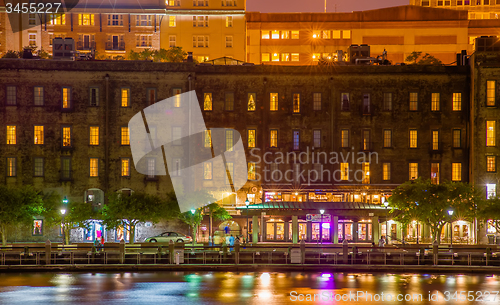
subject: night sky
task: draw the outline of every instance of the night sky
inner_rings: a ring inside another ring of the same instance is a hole
[[[247,11],[250,12],[254,11],[267,12],[324,12],[324,0],[247,0]],[[327,0],[327,12],[335,12],[335,3],[336,5],[336,12],[345,12],[369,10],[386,7],[405,5],[409,5],[409,0],[351,0],[347,1],[335,0]]]

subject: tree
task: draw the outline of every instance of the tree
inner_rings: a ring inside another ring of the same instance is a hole
[[[486,200],[484,205],[482,205],[483,207],[479,212],[478,210],[478,214],[480,218],[486,221],[491,220],[493,220],[492,224],[494,227],[497,233],[500,233],[500,197],[490,199]]]
[[[417,52],[415,51],[411,53],[406,57],[405,61],[415,65],[442,65],[442,61],[431,55],[430,54],[426,52],[424,56],[420,58],[422,52]]]
[[[162,219],[168,218],[173,207],[171,202],[162,198],[144,193],[139,192],[135,192],[127,196],[123,194],[115,193],[111,194],[108,198],[108,202],[102,209],[102,213],[103,225],[115,229],[119,227],[128,228],[130,231],[130,239],[129,243],[134,243],[135,233],[135,229],[138,223],[143,222],[150,221],[154,223],[158,223]]]
[[[18,52],[10,50],[9,50],[4,54],[3,54],[2,58],[19,58],[19,56]]]
[[[147,60],[157,62],[183,62],[188,54],[180,47],[172,47],[168,49],[162,48],[158,50],[154,50],[147,48],[140,52],[136,52],[131,50],[128,56],[128,60]]]
[[[476,215],[476,207],[481,199],[481,195],[470,185],[466,183],[446,181],[440,184],[434,184],[429,180],[418,179],[412,181],[408,181],[397,187],[389,199],[389,202],[392,208],[399,210],[400,214],[394,218],[405,226],[412,220],[416,220],[426,224],[430,227],[432,239],[440,242],[440,235],[444,225],[450,221],[447,211],[453,209],[455,218],[470,220]]]
[[[23,224],[30,225],[34,216],[41,215],[43,211],[42,195],[31,186],[24,186],[19,188],[9,187],[0,184],[0,228],[2,235],[2,245],[6,247],[7,241],[7,231],[9,226]]]

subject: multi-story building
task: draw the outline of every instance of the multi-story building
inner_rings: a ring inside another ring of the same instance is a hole
[[[477,1],[469,0],[410,0],[410,5],[415,5],[425,7],[430,7],[450,9],[465,11],[468,11],[468,19],[499,19],[500,13],[500,0],[475,0]]]
[[[405,62],[405,58],[415,51],[432,54],[446,64],[456,62],[456,54],[463,50],[472,51],[472,45],[469,45],[467,12],[463,11],[445,10],[415,6],[400,6],[373,10],[348,13],[265,13],[251,12],[247,13],[247,33],[248,37],[247,56],[247,62],[282,65],[314,65],[322,58],[329,60],[337,57],[337,50],[341,50],[345,53],[350,45],[356,45],[367,44],[371,46],[371,56],[377,57],[387,50],[388,58],[393,64]]]
[[[469,106],[469,75],[467,66],[348,66],[336,67],[206,66],[200,65],[127,62],[81,62],[13,60],[0,60],[2,132],[0,136],[0,166],[6,170],[0,181],[8,185],[31,184],[40,189],[55,190],[72,201],[84,201],[98,206],[104,204],[106,195],[112,192],[142,191],[162,195],[171,188],[171,180],[179,177],[138,174],[133,165],[127,124],[133,115],[157,101],[195,89],[207,128],[230,128],[240,132],[247,153],[248,183],[238,191],[212,182],[216,174],[209,170],[199,177],[201,186],[212,194],[235,215],[234,232],[246,234],[245,213],[249,213],[254,240],[285,241],[316,240],[320,237],[319,211],[325,210],[324,221],[332,225],[323,229],[323,240],[337,242],[347,239],[358,242],[371,242],[387,231],[395,238],[401,238],[401,226],[389,221],[389,230],[385,229],[385,211],[382,202],[398,184],[418,177],[431,178],[437,183],[442,180],[469,181],[469,146],[467,141]],[[101,228],[97,221],[91,231],[78,233],[77,239],[92,240]],[[148,227],[142,227],[136,236],[140,240],[149,234]],[[417,236],[416,228],[410,227],[406,237]],[[225,143],[235,143],[235,135],[228,134]],[[463,232],[471,232],[470,224],[466,223]],[[252,209],[245,211],[247,199]]]
[[[140,52],[146,49],[157,49],[179,46],[188,52],[192,52],[197,60],[202,61],[226,56],[244,60],[245,56],[245,0],[220,1],[216,0],[205,1],[177,0],[173,1],[154,0],[138,1],[128,0],[113,4],[107,1],[91,0],[82,0],[68,12],[55,14],[6,14],[4,4],[0,3],[1,27],[5,27],[0,37],[5,37],[5,43],[0,39],[0,52],[11,50],[21,50],[26,46],[36,46],[50,52],[52,51],[52,41],[54,37],[70,37],[76,40],[76,48],[81,54],[96,49],[99,59],[127,58],[130,51]]]

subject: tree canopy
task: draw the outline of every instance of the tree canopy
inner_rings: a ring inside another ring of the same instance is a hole
[[[483,200],[481,194],[472,186],[467,183],[446,181],[439,184],[433,184],[430,179],[426,180],[420,178],[406,182],[397,187],[389,199],[390,206],[400,212],[394,219],[399,221],[405,225],[414,220],[427,224],[430,228],[433,240],[438,240],[439,243],[442,229],[445,224],[456,219],[472,220],[476,215],[478,203]],[[449,209],[453,210],[453,218],[450,219],[448,212]]]
[[[442,65],[442,61],[432,55],[428,54],[430,53],[425,53],[422,57],[422,52],[417,52],[415,51],[411,53],[406,57],[405,61],[411,63],[409,64],[424,65]]]
[[[131,50],[128,56],[128,60],[150,60],[156,62],[183,62],[187,55],[187,53],[181,48],[183,47],[172,47],[168,49],[164,49],[162,48],[158,50],[146,49],[140,52],[136,52]]]

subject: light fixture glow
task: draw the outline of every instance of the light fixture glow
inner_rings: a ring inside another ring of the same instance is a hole
[[[322,214],[324,214],[325,210],[321,209],[320,212]]]

